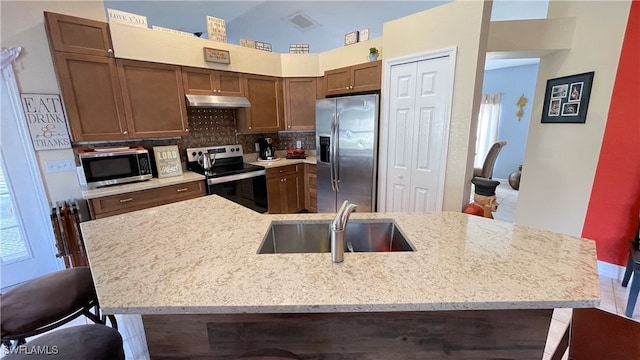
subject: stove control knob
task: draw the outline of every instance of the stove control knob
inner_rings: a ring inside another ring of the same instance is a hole
[[[236,150],[233,148],[231,148],[230,151],[233,152]]]
[[[195,157],[197,154],[195,151],[194,152],[193,151],[191,155]]]
[[[236,151],[238,151],[239,153],[240,149],[239,146],[238,148],[237,146]]]

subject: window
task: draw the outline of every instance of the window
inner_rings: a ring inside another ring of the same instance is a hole
[[[480,109],[478,122],[475,154],[474,163],[474,168],[482,168],[484,160],[492,144],[496,142],[497,138],[499,117],[500,117],[500,106],[501,96],[499,92],[494,94],[483,94]]]

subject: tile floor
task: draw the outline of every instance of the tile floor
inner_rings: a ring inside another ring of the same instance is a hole
[[[125,355],[127,360],[149,360],[149,356],[141,316],[137,315],[116,315],[119,330],[124,340]],[[600,276],[601,304],[598,308],[624,317],[629,287],[621,287],[621,280]],[[548,334],[547,342],[542,360],[550,359],[552,354],[563,334],[571,319],[572,309],[555,309]],[[494,214],[494,218],[499,221],[513,222],[518,192],[510,187],[506,180],[496,179],[501,181],[501,185],[496,190],[497,199],[500,205],[498,209]],[[72,326],[86,324],[88,320],[82,317],[65,326]],[[635,309],[632,319],[640,323],[640,303]],[[569,354],[565,353],[563,359],[567,359]],[[1,357],[4,352],[0,352]]]

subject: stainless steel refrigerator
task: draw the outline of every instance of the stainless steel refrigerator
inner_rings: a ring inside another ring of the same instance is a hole
[[[345,199],[358,205],[357,212],[371,212],[376,210],[378,129],[379,97],[375,95],[360,95],[316,100],[317,182],[317,206],[318,212],[335,212]]]

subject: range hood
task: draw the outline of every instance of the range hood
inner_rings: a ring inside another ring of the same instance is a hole
[[[212,95],[198,95],[186,94],[187,105],[193,107],[202,107],[225,108],[246,108],[251,106],[247,98],[243,97],[224,96]]]

